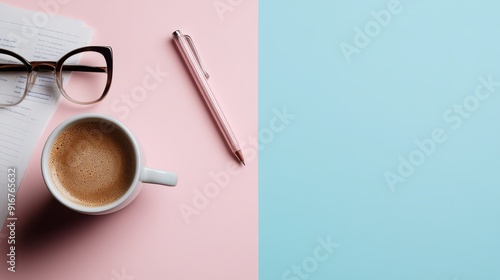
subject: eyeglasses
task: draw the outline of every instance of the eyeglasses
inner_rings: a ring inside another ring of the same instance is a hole
[[[18,104],[28,96],[28,99],[46,98],[46,89],[50,88],[50,84],[54,78],[50,75],[45,75],[41,74],[36,84],[38,73],[52,72],[56,83],[63,96],[67,99],[75,103],[84,105],[91,104],[101,101],[107,94],[111,85],[113,69],[112,51],[111,47],[99,46],[88,46],[73,50],[66,54],[58,62],[48,61],[28,61],[19,55],[11,51],[4,49],[0,49],[0,106],[13,106]],[[68,82],[71,75],[71,83]]]

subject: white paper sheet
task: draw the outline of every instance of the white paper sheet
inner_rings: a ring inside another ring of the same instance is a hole
[[[60,95],[53,76],[40,74],[35,84],[24,100],[19,105],[12,107],[0,107],[0,226],[4,224],[8,214],[7,170],[11,167],[16,168],[16,193],[24,175],[34,149],[43,130],[56,109]],[[92,34],[92,30],[84,25],[82,21],[17,8],[0,3],[0,48],[7,49],[15,52],[30,61],[56,61],[69,51],[87,45],[90,41]],[[0,83],[0,87],[8,87],[12,85]]]

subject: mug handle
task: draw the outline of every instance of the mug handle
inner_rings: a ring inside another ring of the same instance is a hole
[[[168,186],[174,186],[177,184],[178,178],[176,174],[172,172],[158,170],[145,167],[144,167],[139,178],[140,181],[144,183],[148,183],[157,184]]]

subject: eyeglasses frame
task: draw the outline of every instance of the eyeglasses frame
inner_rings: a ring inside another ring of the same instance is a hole
[[[26,69],[18,69],[24,72],[27,68],[27,85],[23,94],[23,95],[17,103],[11,104],[0,104],[0,106],[4,107],[17,105],[22,102],[33,85],[39,72],[53,72],[58,87],[64,97],[74,103],[82,105],[88,105],[97,103],[105,98],[111,85],[113,73],[113,65],[112,48],[109,46],[85,46],[71,51],[64,55],[57,61],[28,61],[20,55],[10,50],[0,48],[0,54],[4,54],[12,56],[22,62]],[[63,71],[97,72],[102,72],[107,73],[107,79],[105,88],[100,98],[90,102],[84,102],[76,100],[69,96],[64,89],[62,77]],[[96,52],[102,54],[106,62],[106,67],[99,67],[80,65],[63,65],[68,58],[74,55],[83,52]],[[10,65],[0,64],[0,71],[10,71],[21,65]]]

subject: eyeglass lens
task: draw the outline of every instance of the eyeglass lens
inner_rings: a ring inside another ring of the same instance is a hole
[[[0,104],[9,105],[19,103],[23,99],[25,90],[27,84],[28,68],[18,59],[12,56],[5,54],[0,54]]]
[[[86,51],[73,55],[63,62],[62,71],[62,85],[67,96],[73,100],[82,103],[91,103],[99,99],[102,95],[106,87],[108,75],[105,57],[100,53],[92,51]],[[81,67],[73,67],[78,64]]]

